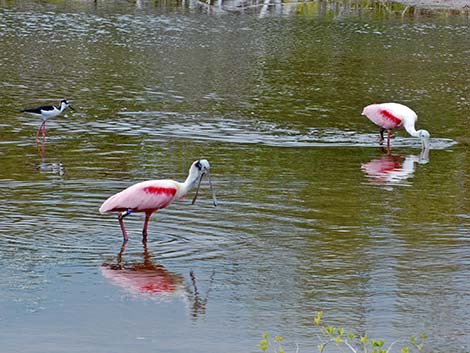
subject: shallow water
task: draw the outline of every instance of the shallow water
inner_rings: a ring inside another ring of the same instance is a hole
[[[300,13],[287,16],[251,13],[245,15],[210,13],[198,6],[168,7],[145,4],[139,8],[123,2],[50,4],[23,2],[0,2],[1,123],[0,128],[0,238],[0,352],[129,352],[255,352],[262,331],[283,335],[287,351],[312,351],[316,346],[312,312],[324,309],[327,322],[389,341],[424,332],[428,337],[426,345],[433,352],[469,352],[470,281],[470,230],[468,126],[469,112],[468,82],[470,43],[468,18],[456,17],[405,18],[364,12],[338,16]],[[125,219],[130,239],[125,249],[121,248],[122,237],[115,215],[99,215],[98,208],[106,198],[137,181],[165,178],[184,180],[192,160],[207,157],[220,206],[213,208],[208,184],[204,184],[196,204],[176,203],[151,218],[147,248],[141,244],[142,215],[131,215]],[[400,131],[393,136],[390,156],[377,145],[378,129],[360,115],[363,106],[375,101],[403,101],[419,113],[418,127],[431,131],[431,150],[422,155],[419,142]],[[17,110],[64,99],[69,99],[76,110],[47,122],[47,142],[38,152],[34,137],[40,122]]]

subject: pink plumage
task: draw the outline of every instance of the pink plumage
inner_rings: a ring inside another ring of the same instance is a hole
[[[151,180],[135,184],[120,192],[112,196],[105,201],[99,209],[100,213],[114,212],[118,212],[130,210],[132,212],[142,212],[153,211],[167,207],[174,199],[177,191],[177,187],[172,181],[162,180]]]
[[[428,146],[429,134],[426,130],[415,131],[415,124],[417,120],[417,115],[413,110],[406,106],[398,103],[382,103],[380,104],[372,104],[365,107],[362,112],[367,118],[375,124],[381,127],[380,134],[380,142],[384,141],[383,132],[388,129],[387,147],[390,147],[390,140],[391,130],[394,129],[404,127],[405,129],[411,136],[418,137],[422,140],[424,146]]]
[[[401,126],[402,122],[402,114],[397,108],[396,110],[395,104],[389,103],[383,104],[374,104],[366,106],[363,110],[362,115],[364,115],[371,121],[377,125],[383,128],[388,129],[393,129]]]
[[[168,179],[146,181],[135,184],[116,194],[110,197],[103,203],[99,209],[100,213],[119,212],[118,218],[125,243],[128,239],[123,220],[123,218],[132,213],[137,212],[144,212],[146,215],[142,232],[144,244],[146,242],[148,223],[152,214],[158,210],[166,207],[175,200],[182,200],[195,185],[197,181],[199,181],[193,203],[195,202],[203,176],[207,174],[212,193],[214,206],[216,206],[217,202],[210,178],[209,170],[210,166],[207,160],[204,159],[193,162],[191,166],[188,176],[183,183]]]

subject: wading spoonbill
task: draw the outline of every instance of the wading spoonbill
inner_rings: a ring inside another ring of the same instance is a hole
[[[390,149],[390,137],[392,129],[403,127],[411,136],[420,138],[423,148],[429,148],[429,141],[430,135],[427,130],[415,130],[415,124],[417,120],[417,115],[413,110],[406,106],[398,103],[382,103],[380,104],[373,104],[366,106],[363,110],[362,115],[364,115],[375,124],[381,127],[379,142],[382,143],[384,139],[383,133],[386,129],[388,131],[387,140],[387,148]]]
[[[152,214],[158,210],[166,207],[175,200],[182,200],[197,182],[197,189],[192,204],[194,204],[196,200],[201,182],[203,177],[207,174],[212,194],[214,206],[217,206],[217,202],[214,189],[213,189],[209,172],[210,168],[209,161],[202,159],[192,163],[188,176],[183,183],[168,179],[160,180],[151,180],[137,183],[110,197],[102,204],[99,210],[101,214],[112,212],[119,212],[118,218],[125,243],[128,239],[127,234],[124,226],[123,219],[128,215],[135,212],[145,212],[145,219],[142,233],[144,244],[147,239],[147,229],[149,220]]]

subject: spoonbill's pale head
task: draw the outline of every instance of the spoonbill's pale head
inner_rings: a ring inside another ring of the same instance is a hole
[[[430,135],[428,131],[423,129],[422,130],[418,130],[418,136],[422,142],[423,148],[428,149],[430,145],[429,139],[430,141]]]
[[[201,174],[205,174],[209,172],[210,168],[210,166],[209,162],[205,159],[201,159],[201,160],[196,161],[192,164],[200,171]]]

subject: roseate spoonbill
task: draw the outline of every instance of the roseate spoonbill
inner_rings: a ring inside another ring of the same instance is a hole
[[[147,231],[148,223],[152,213],[166,207],[174,200],[182,200],[198,181],[197,189],[192,202],[194,204],[198,195],[200,185],[203,177],[207,174],[212,194],[214,206],[217,206],[217,202],[214,189],[213,190],[209,172],[210,168],[209,161],[202,159],[192,163],[188,176],[183,183],[167,179],[161,180],[151,180],[137,183],[110,197],[102,204],[99,210],[102,214],[110,212],[119,212],[118,218],[125,243],[128,239],[127,234],[123,222],[123,218],[134,212],[144,212],[146,217],[144,223],[142,234],[144,244],[147,239]]]
[[[42,106],[34,108],[21,110],[21,112],[32,114],[33,116],[42,118],[42,123],[37,131],[36,136],[36,142],[38,141],[38,137],[40,132],[42,132],[43,142],[45,138],[46,123],[47,119],[58,116],[60,114],[67,108],[74,110],[68,101],[64,99],[65,100],[61,100],[59,107],[52,105],[46,106]]]
[[[373,104],[366,106],[363,110],[362,115],[364,115],[375,124],[381,127],[379,141],[381,144],[384,139],[383,132],[388,129],[387,143],[387,147],[390,148],[390,141],[391,129],[404,127],[405,129],[411,136],[420,138],[423,148],[429,148],[429,141],[430,135],[427,130],[420,130],[416,131],[415,126],[417,119],[417,115],[413,110],[406,106],[398,103],[384,103],[380,104]]]

